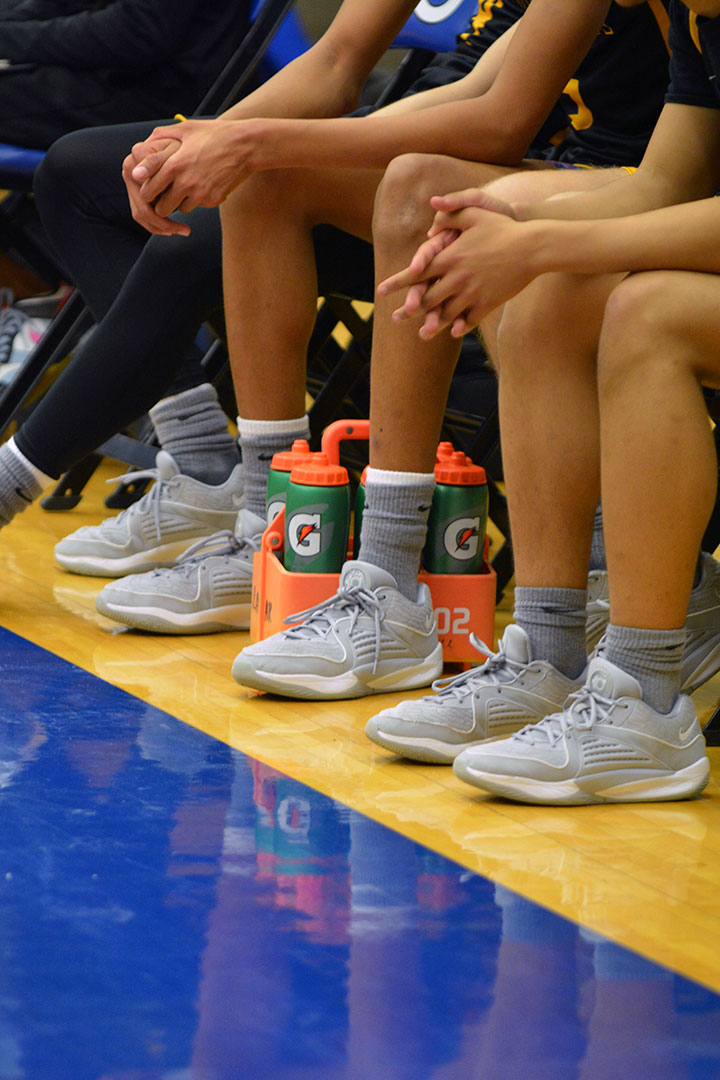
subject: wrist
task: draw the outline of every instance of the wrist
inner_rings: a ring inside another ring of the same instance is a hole
[[[238,134],[242,142],[244,152],[249,154],[249,163],[253,171],[258,171],[304,164],[297,150],[293,150],[292,144],[300,126],[306,122],[300,120],[279,118],[256,118],[241,122],[241,129]]]
[[[271,122],[264,118],[251,118],[223,121],[220,131],[220,138],[230,158],[236,157],[243,162],[243,168],[249,168],[253,172],[270,167],[270,161],[272,154],[272,135]]]
[[[532,272],[534,277],[560,269],[559,262],[560,249],[557,233],[557,222],[545,219],[532,219],[521,224],[525,234],[527,252],[526,257],[527,263]]]

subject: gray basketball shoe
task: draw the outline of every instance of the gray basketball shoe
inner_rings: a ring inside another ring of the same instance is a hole
[[[702,792],[710,775],[704,740],[693,705],[688,696],[680,695],[670,714],[659,714],[642,700],[642,690],[637,680],[600,656],[591,661],[585,685],[561,711],[504,739],[466,749],[454,762],[454,772],[462,779],[489,792],[522,802],[552,805],[574,805],[611,802],[662,801],[689,798]]]
[[[701,581],[691,590],[686,625],[687,635],[682,657],[681,678],[681,689],[683,693],[691,693],[720,670],[720,564],[710,554],[703,552],[701,556]]]
[[[435,695],[406,701],[393,708],[382,711],[367,722],[365,732],[371,740],[384,748],[411,760],[448,765],[467,747],[486,740],[503,737],[558,710],[582,683],[582,679],[568,679],[547,662],[532,660],[527,633],[520,627],[512,623],[506,629],[496,654],[492,654],[474,635],[470,638],[476,648],[489,654],[489,659],[482,665],[453,677],[432,683]]]
[[[232,667],[233,677],[243,685],[293,698],[318,699],[350,698],[429,685],[442,672],[442,648],[438,641],[430,594],[426,586],[420,584],[416,603],[411,601],[398,591],[394,577],[370,563],[350,560],[343,568],[337,594],[315,608],[290,617],[288,623],[302,617],[303,623],[242,649]]]
[[[105,586],[96,598],[96,608],[103,615],[134,628],[157,633],[196,634],[248,629],[250,624],[253,554],[259,549],[265,521],[245,508],[237,516],[236,532],[221,532],[194,545],[177,564],[169,568],[159,568],[147,573],[130,575]]]
[[[165,451],[159,450],[155,469],[127,474],[120,479],[130,483],[149,476],[156,480],[149,492],[127,509],[97,526],[82,527],[60,541],[55,548],[55,557],[60,566],[71,572],[93,576],[116,577],[173,564],[191,545],[224,529],[233,530],[239,509],[244,505],[242,466],[238,465],[223,485],[211,486],[181,474],[173,458]]]

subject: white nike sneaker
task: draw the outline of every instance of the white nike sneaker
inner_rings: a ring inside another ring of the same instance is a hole
[[[405,701],[370,718],[364,732],[375,743],[408,759],[439,764],[450,764],[467,747],[487,740],[503,737],[562,708],[568,697],[582,685],[582,677],[571,681],[546,661],[533,661],[527,634],[520,626],[509,624],[499,644],[498,654],[494,654],[472,634],[471,640],[477,649],[490,655],[482,665],[448,679],[437,680],[433,685],[436,695]]]
[[[95,526],[82,527],[61,540],[55,547],[55,557],[59,565],[70,572],[94,576],[115,577],[171,565],[193,544],[222,530],[233,530],[238,513],[244,504],[242,466],[238,464],[224,484],[211,486],[182,474],[171,455],[161,449],[157,455],[155,469],[125,474],[120,480],[128,483],[149,477],[155,480],[153,487],[141,499],[119,514]]]
[[[194,634],[248,629],[250,624],[253,554],[260,548],[265,520],[245,509],[238,514],[235,534],[226,530],[196,544],[171,568],[159,568],[144,574],[129,575],[105,586],[96,599],[96,608],[101,614],[133,628],[157,633]]]
[[[597,656],[591,663],[585,686],[573,696],[565,709],[504,739],[469,748],[456,758],[453,768],[458,777],[484,790],[520,802],[553,805],[676,800],[693,797],[703,791],[710,775],[704,740],[692,701],[681,694],[669,715],[658,713],[643,701],[641,687],[634,678],[605,659]]]
[[[243,685],[293,698],[320,699],[350,698],[429,685],[442,672],[442,647],[439,643],[429,590],[421,583],[416,602],[409,601],[397,588],[394,577],[370,563],[350,560],[343,568],[337,594],[315,608],[290,617],[287,622],[303,617],[302,623],[243,649],[236,658],[232,670],[233,677]]]

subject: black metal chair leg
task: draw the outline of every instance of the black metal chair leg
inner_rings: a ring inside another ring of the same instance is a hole
[[[102,456],[97,454],[90,454],[61,477],[53,491],[41,500],[41,507],[48,511],[63,511],[71,509],[78,505],[82,497],[82,491],[89,479],[94,473],[102,460]]]

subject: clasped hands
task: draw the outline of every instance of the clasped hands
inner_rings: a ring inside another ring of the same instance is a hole
[[[516,294],[532,280],[534,273],[530,264],[526,231],[518,221],[515,208],[480,189],[470,189],[443,196],[434,196],[430,202],[436,213],[427,240],[418,249],[407,268],[382,281],[378,287],[379,296],[384,296],[407,289],[404,303],[392,313],[395,324],[414,318],[422,319],[419,336],[426,341],[449,327],[451,336],[458,338],[475,328],[486,315]]]
[[[252,121],[246,121],[241,132],[239,124],[220,119],[187,121],[155,128],[148,139],[134,145],[123,163],[122,170],[134,219],[151,233],[158,235],[189,235],[190,229],[186,223],[173,220],[170,215],[176,211],[186,213],[200,206],[219,206],[230,193],[253,170],[249,165],[252,143]]]

